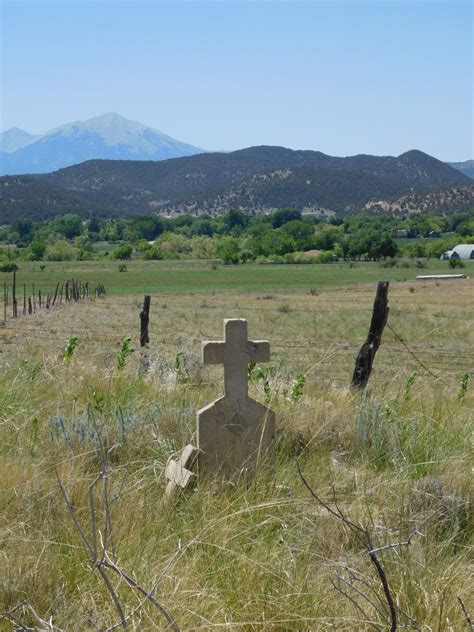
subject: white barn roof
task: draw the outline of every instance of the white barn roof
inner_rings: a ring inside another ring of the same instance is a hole
[[[452,252],[450,256],[450,259],[455,252],[460,259],[474,259],[474,244],[460,244],[453,248]]]

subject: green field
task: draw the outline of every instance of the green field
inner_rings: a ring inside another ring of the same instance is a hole
[[[44,292],[53,292],[57,282],[62,282],[72,277],[95,284],[102,283],[109,293],[164,293],[230,291],[251,292],[321,288],[366,282],[376,283],[380,278],[399,281],[414,280],[418,274],[448,274],[454,272],[474,275],[474,262],[466,262],[465,269],[451,270],[447,261],[428,260],[425,268],[418,269],[411,261],[408,268],[384,268],[381,263],[365,262],[296,265],[260,265],[256,264],[234,265],[217,264],[215,269],[209,261],[137,261],[126,262],[126,272],[119,272],[119,262],[88,261],[84,262],[47,262],[42,272],[38,263],[21,262],[17,280],[20,288],[25,282],[29,289],[33,285]],[[2,273],[0,281],[11,283],[11,274]]]

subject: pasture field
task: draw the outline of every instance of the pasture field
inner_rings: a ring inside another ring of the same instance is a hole
[[[429,262],[426,270],[383,268],[375,264],[283,266],[222,266],[215,270],[208,263],[132,262],[119,274],[117,261],[98,269],[97,262],[49,264],[42,273],[36,264],[21,264],[17,282],[50,288],[70,276],[105,284],[109,292],[105,298],[65,305],[8,321],[0,331],[1,525],[1,628],[75,631],[112,629],[121,620],[108,588],[93,567],[61,493],[58,476],[85,534],[92,535],[90,497],[94,498],[99,541],[107,539],[108,557],[168,609],[180,630],[318,631],[389,630],[390,613],[383,587],[360,537],[327,511],[310,495],[298,473],[297,462],[317,496],[369,531],[395,604],[398,629],[453,632],[469,628],[459,598],[468,613],[474,614],[473,500],[474,354],[474,280],[414,282],[414,275],[449,272],[445,262]],[[250,394],[276,411],[279,432],[275,467],[259,471],[253,483],[204,481],[179,501],[162,504],[166,461],[195,438],[196,411],[223,393],[222,367],[201,367],[201,340],[222,339],[222,318],[248,318],[250,338],[270,340],[272,361],[252,372]],[[367,334],[377,279],[390,279],[390,316],[366,392],[349,390],[354,358]],[[131,631],[172,630],[158,610],[119,574],[111,572],[110,579]],[[138,347],[139,315],[144,289],[151,293],[149,371],[141,372]],[[110,512],[104,510],[103,479],[90,488],[100,471],[102,446],[111,449],[106,479]],[[133,348],[121,372],[116,368],[121,339],[130,335]],[[79,340],[68,361],[62,355],[72,335]],[[462,271],[472,277],[472,265]]]
[[[474,272],[474,262],[466,262],[466,269],[451,270],[447,261],[429,260],[423,263],[427,266],[418,270],[413,260],[404,262],[410,267],[382,268],[382,262],[337,262],[330,264],[261,265],[257,264],[233,265],[224,265],[201,260],[153,261],[134,260],[127,262],[94,260],[81,262],[19,262],[20,269],[17,275],[19,286],[25,282],[29,288],[33,285],[44,292],[53,292],[57,282],[66,280],[72,277],[93,283],[102,283],[110,293],[174,293],[225,291],[254,292],[284,290],[300,290],[366,282],[375,282],[382,277],[391,280],[414,280],[418,274],[445,274],[460,272],[472,276]],[[9,274],[0,274],[0,282],[11,282]],[[119,272],[119,266],[123,262],[127,268],[125,272]]]

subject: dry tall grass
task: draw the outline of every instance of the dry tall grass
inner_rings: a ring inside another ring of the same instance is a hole
[[[88,563],[88,555],[73,524],[55,477],[57,470],[85,532],[91,535],[88,488],[100,469],[99,445],[94,424],[103,426],[104,443],[116,446],[111,454],[109,479],[113,536],[118,562],[147,590],[161,577],[154,596],[171,612],[182,630],[388,630],[388,612],[380,581],[362,544],[343,524],[314,501],[298,476],[296,459],[317,494],[370,531],[376,547],[403,542],[412,534],[411,545],[390,547],[378,553],[405,629],[456,631],[468,628],[458,597],[474,615],[472,532],[474,388],[471,381],[463,397],[459,397],[461,376],[474,371],[473,285],[471,280],[450,285],[396,283],[390,288],[391,326],[416,356],[416,360],[387,328],[367,393],[350,393],[349,386],[354,355],[366,334],[374,292],[372,285],[316,292],[266,295],[190,295],[151,299],[151,371],[140,375],[137,351],[129,357],[124,372],[115,369],[119,340],[130,334],[138,346],[140,297],[112,298],[19,319],[0,334],[0,373],[2,596],[1,608],[34,628],[42,629],[31,610],[63,630],[96,630],[120,621],[105,584]],[[162,505],[165,461],[194,437],[196,411],[222,393],[220,368],[204,369],[199,364],[200,340],[221,338],[223,317],[247,317],[251,337],[272,341],[272,370],[251,385],[252,394],[261,401],[268,399],[278,418],[278,459],[271,473],[261,471],[251,486],[205,483],[177,504]],[[166,622],[151,604],[145,604],[129,621],[129,630],[166,630]],[[112,579],[124,611],[131,612],[142,598],[117,576]],[[290,392],[298,371],[307,375],[302,396],[293,402]],[[70,362],[63,362],[62,349],[73,334],[80,340]],[[103,537],[103,497],[97,492],[98,526]],[[16,629],[11,620],[3,619],[3,629]]]

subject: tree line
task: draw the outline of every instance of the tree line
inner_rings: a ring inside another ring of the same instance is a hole
[[[155,215],[142,216],[131,219],[93,218],[85,221],[72,212],[46,221],[34,221],[30,219],[19,219],[0,228],[0,256],[1,260],[22,259],[37,261],[84,260],[103,256],[124,260],[136,257],[151,260],[188,258],[207,259],[220,259],[227,263],[243,263],[247,261],[292,262],[329,262],[336,259],[353,260],[377,260],[399,256],[424,257],[439,257],[445,250],[462,241],[474,241],[474,210],[444,214],[409,214],[404,217],[379,215],[357,214],[344,218],[335,217],[323,218],[293,209],[280,209],[271,214],[251,214],[236,210],[227,212],[218,217],[186,214],[171,218]]]

